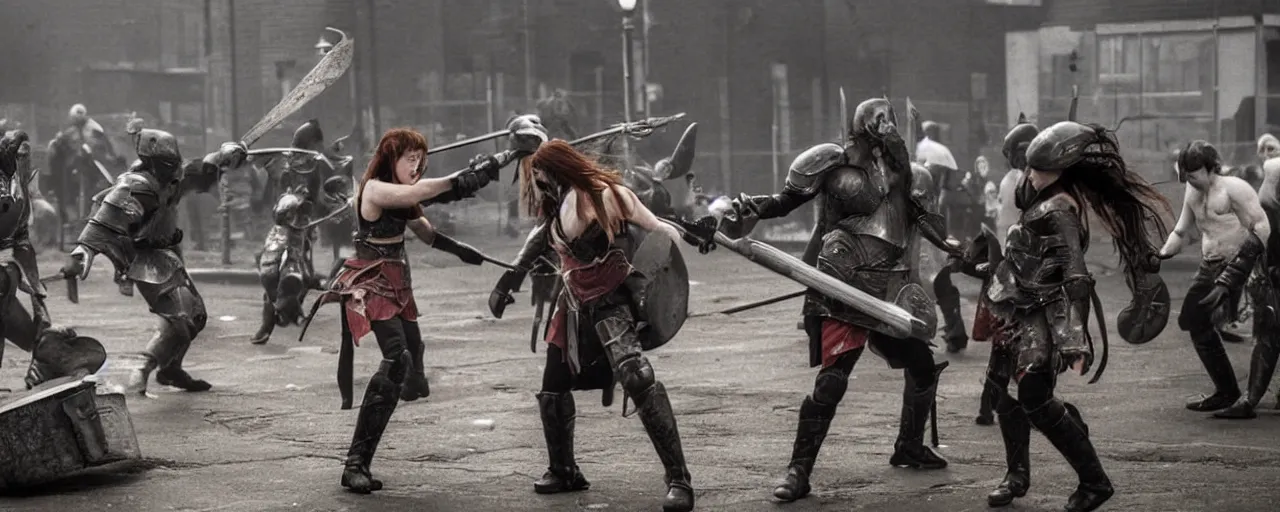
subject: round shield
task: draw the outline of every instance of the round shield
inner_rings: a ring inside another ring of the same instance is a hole
[[[1134,295],[1131,303],[1118,313],[1117,320],[1118,332],[1125,341],[1131,344],[1143,344],[1152,340],[1161,333],[1168,323],[1171,310],[1171,297],[1166,284],[1158,274],[1150,273],[1140,273],[1136,284],[1131,276],[1125,279]]]
[[[639,316],[637,326],[642,349],[649,350],[662,346],[672,339],[683,325],[688,315],[689,287],[688,270],[681,253],[672,240],[664,232],[651,232],[632,226],[630,230],[635,249],[630,260],[637,273],[628,279],[628,286],[635,299]]]

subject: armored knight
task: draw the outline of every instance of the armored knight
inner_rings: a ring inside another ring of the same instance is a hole
[[[34,175],[30,163],[30,146],[27,134],[21,131],[0,132],[0,362],[3,362],[4,340],[9,340],[21,349],[33,354],[24,382],[28,389],[51,379],[83,371],[82,375],[96,371],[105,360],[105,352],[96,340],[78,336],[73,329],[51,328],[49,314],[45,304],[46,290],[40,279],[35,252],[28,235],[28,221],[32,211],[30,185]],[[31,313],[24,308],[20,300],[23,292],[31,297]]]
[[[116,269],[115,279],[123,293],[131,293],[134,285],[160,320],[159,329],[140,356],[143,362],[130,377],[130,391],[145,395],[150,374],[156,370],[156,382],[190,391],[206,391],[212,387],[208,382],[193,377],[181,367],[193,339],[205,328],[208,316],[202,298],[186,271],[181,250],[182,232],[177,226],[178,206],[185,194],[210,190],[226,170],[241,167],[248,153],[243,145],[233,142],[224,143],[219,150],[198,159],[183,162],[176,137],[166,131],[141,128],[141,120],[131,120],[128,131],[133,137],[139,160],[126,172],[117,177],[115,184],[95,198],[100,204],[79,236],[77,245],[62,268],[62,274],[86,278],[96,255],[101,254],[110,259]]]
[[[848,127],[848,139],[844,146],[829,143],[809,148],[791,165],[784,190],[774,195],[742,196],[732,202],[738,222],[721,226],[731,238],[747,233],[755,220],[783,217],[816,197],[821,203],[815,238],[820,239],[817,268],[881,300],[894,301],[900,292],[914,283],[913,258],[909,251],[917,234],[950,254],[960,250],[960,244],[946,237],[942,217],[936,213],[933,181],[923,166],[911,164],[905,143],[898,132],[895,112],[887,99],[870,99],[858,105]],[[905,382],[899,434],[890,461],[891,465],[921,469],[943,469],[948,462],[923,444],[924,431],[935,397],[941,366],[934,363],[928,340],[896,339],[883,333],[881,323],[861,311],[812,291],[805,299],[804,325],[810,341],[810,365],[821,366],[813,391],[802,403],[794,448],[784,482],[773,491],[778,500],[793,501],[809,495],[812,468],[836,410],[845,393],[852,370],[868,344],[895,369],[904,369]]]
[[[1147,231],[1148,222],[1163,232],[1162,210],[1169,210],[1165,199],[1138,175],[1127,170],[1113,135],[1101,127],[1068,121],[1055,124],[1036,135],[1026,149],[1027,172],[1018,187],[1015,200],[1022,214],[1006,238],[1003,256],[973,267],[982,273],[993,272],[981,299],[993,318],[995,344],[1005,349],[993,354],[990,374],[1010,376],[1018,381],[1017,399],[1002,391],[996,406],[1008,467],[1004,479],[987,498],[990,506],[1004,506],[1027,493],[1030,483],[1030,433],[1033,426],[1042,433],[1076,471],[1080,483],[1063,510],[1073,512],[1095,510],[1115,493],[1088,435],[1088,428],[1077,408],[1054,395],[1059,374],[1071,368],[1083,375],[1094,363],[1094,347],[1086,321],[1091,307],[1100,307],[1084,257],[1090,239],[1083,219],[1085,205],[1092,207],[1102,225],[1114,236],[1125,270],[1155,271],[1157,240]],[[1099,377],[1106,360],[1106,325],[1099,325],[1105,351],[1093,380]],[[1013,131],[1030,133],[1031,127],[1018,127]]]
[[[317,119],[310,119],[295,131],[291,147],[305,151],[287,152],[282,156],[286,163],[279,172],[270,176],[263,196],[272,197],[274,204],[271,214],[274,221],[266,236],[262,250],[257,255],[258,272],[264,289],[261,326],[250,341],[255,344],[262,344],[268,341],[276,325],[298,324],[303,318],[302,307],[307,290],[317,286],[318,281],[313,263],[313,248],[316,243],[317,227],[309,225],[320,209],[323,198],[323,180],[334,172],[331,162],[318,151],[323,145],[323,135]]]
[[[547,358],[541,391],[537,396],[550,462],[547,472],[534,485],[535,493],[546,494],[585,490],[590,487],[574,458],[574,430],[576,411],[572,390],[603,389],[604,406],[610,405],[615,382],[620,382],[626,397],[630,398],[665,470],[666,493],[662,510],[672,512],[694,509],[693,489],[674,414],[664,385],[642,352],[668,340],[652,340],[654,329],[639,322],[663,322],[648,309],[674,300],[643,285],[646,277],[636,269],[645,265],[636,259],[639,249],[663,236],[681,238],[670,226],[661,223],[630,190],[624,187],[618,174],[601,168],[562,140],[551,140],[524,163],[521,173],[522,200],[539,222],[515,261],[516,270],[505,272],[489,298],[491,313],[501,319],[506,306],[515,301],[510,295],[549,246],[559,255],[560,275],[564,283],[547,338]],[[679,257],[678,248],[660,251],[674,259]],[[594,213],[593,218],[580,214],[590,208]],[[687,273],[682,282],[687,292]],[[686,312],[675,312],[682,320]]]

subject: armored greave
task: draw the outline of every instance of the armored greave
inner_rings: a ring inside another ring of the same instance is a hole
[[[535,493],[546,494],[590,489],[590,484],[581,473],[574,456],[574,433],[576,414],[575,402],[571,392],[566,391],[561,393],[539,392],[537,396],[549,458],[548,472],[534,484]]]
[[[177,271],[169,283],[161,285],[138,282],[137,287],[147,301],[152,313],[160,317],[159,329],[143,352],[146,361],[141,369],[137,370],[131,379],[130,386],[134,392],[145,394],[148,378],[151,372],[158,368],[157,382],[166,385],[171,385],[189,391],[205,391],[211,388],[210,383],[191,377],[181,366],[192,341],[206,325],[207,315],[203,301],[184,271]]]
[[[1255,333],[1255,345],[1252,353],[1248,381],[1247,394],[1239,399],[1231,406],[1214,414],[1215,417],[1229,419],[1250,419],[1256,417],[1255,409],[1266,393],[1274,375],[1278,359],[1280,359],[1280,336],[1272,333]]]
[[[371,477],[370,470],[371,461],[388,423],[398,403],[398,399],[406,361],[402,359],[396,360],[383,359],[377,372],[371,377],[364,396],[350,448],[346,459],[341,485],[348,488],[353,492],[365,494],[382,489],[382,482]]]
[[[252,344],[263,344],[267,342],[273,332],[276,325],[276,311],[271,299],[268,295],[264,293],[261,311],[261,322],[259,330],[250,340]]]
[[[1215,392],[1206,398],[1188,403],[1186,407],[1191,410],[1198,411],[1211,411],[1225,408],[1229,406],[1239,398],[1241,394],[1232,365],[1224,348],[1219,333],[1216,329],[1196,330],[1191,333],[1192,341],[1196,352],[1215,386]]]
[[[960,295],[959,291],[952,282],[952,273],[950,269],[944,267],[936,276],[933,284],[938,306],[942,313],[944,324],[944,337],[948,352],[954,353],[965,349],[969,340],[961,311]]]
[[[640,419],[665,469],[665,482],[671,489],[668,494],[668,503],[663,509],[670,510],[693,510],[693,491],[691,485],[691,475],[686,464],[675,417],[663,382],[655,381],[650,387],[632,396],[632,400],[636,403]],[[687,495],[687,507],[682,506],[674,507],[670,505],[672,501],[677,489],[683,490]]]
[[[1004,389],[999,390],[997,411],[999,418],[999,424],[1006,453],[1007,473],[997,488],[988,495],[989,505],[993,507],[1005,506],[1011,503],[1015,498],[1025,496],[1030,486],[1030,464],[1029,455],[1031,426],[1026,413],[1018,402],[1006,393]]]
[[[942,368],[938,368],[933,375],[932,384],[920,385],[916,376],[909,370],[904,370],[904,390],[898,437],[895,443],[895,451],[890,460],[890,465],[923,469],[939,469],[947,467],[947,461],[939,456],[923,443],[924,433],[935,402],[939,374]]]
[[[827,434],[837,408],[847,390],[849,376],[866,347],[861,347],[842,355],[831,365],[820,370],[816,378],[813,393],[805,398],[800,407],[797,431],[792,454],[783,483],[774,489],[774,496],[784,502],[795,501],[808,495],[811,491],[810,479],[818,454]]]
[[[665,469],[665,478],[668,488],[664,501],[664,511],[672,512],[693,510],[694,505],[694,495],[691,483],[691,477],[685,461],[675,418],[664,385],[657,380],[647,359],[642,355],[639,339],[635,330],[635,322],[628,307],[608,307],[597,311],[595,329],[613,369],[615,377],[621,382],[623,388],[635,403],[642,423]]]

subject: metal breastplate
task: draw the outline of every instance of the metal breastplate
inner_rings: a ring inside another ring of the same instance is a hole
[[[1010,229],[1006,242],[1005,263],[1009,267],[1010,275],[1022,288],[1038,288],[1061,283],[1067,263],[1067,244],[1062,234],[1052,232],[1043,225],[1044,219],[1028,219],[1024,217]]]
[[[827,224],[843,230],[852,235],[873,237],[884,241],[895,247],[906,249],[910,244],[911,232],[909,219],[906,214],[906,199],[905,194],[895,177],[881,170],[881,166],[869,166],[865,169],[856,167],[843,167],[833,170],[824,185],[825,195],[823,202],[824,214],[828,220]]]
[[[181,233],[177,226],[178,214],[175,205],[162,205],[148,215],[134,235],[135,246],[139,248],[168,248],[179,243],[181,239]]]

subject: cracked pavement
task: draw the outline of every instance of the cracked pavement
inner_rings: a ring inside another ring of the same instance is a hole
[[[190,372],[214,383],[211,393],[189,394],[152,384],[153,398],[127,400],[145,460],[139,464],[107,468],[0,499],[0,509],[11,511],[60,510],[166,511],[351,510],[657,510],[664,490],[659,462],[637,419],[620,417],[620,399],[609,409],[600,407],[599,392],[578,392],[577,455],[591,491],[540,497],[530,487],[545,469],[546,456],[535,399],[545,355],[527,351],[532,314],[526,288],[502,320],[489,318],[485,300],[502,269],[464,266],[452,258],[417,245],[412,249],[432,396],[398,407],[371,469],[387,488],[368,497],[345,493],[337,483],[357,412],[340,410],[335,378],[338,324],[334,307],[323,309],[304,342],[297,342],[297,327],[278,328],[269,344],[254,347],[247,339],[256,330],[261,292],[255,287],[201,283],[211,320],[187,357]],[[795,329],[801,301],[797,299],[729,316],[712,314],[691,318],[674,342],[647,355],[670,393],[697,492],[698,510],[766,511],[851,510],[985,510],[985,495],[1004,475],[999,428],[973,424],[988,347],[975,342],[961,355],[936,354],[953,362],[942,377],[938,411],[947,470],[919,473],[888,466],[901,400],[902,375],[870,354],[860,362],[815,469],[813,496],[789,505],[774,504],[770,494],[790,455],[799,404],[813,384],[802,333]],[[1101,383],[1089,386],[1079,377],[1063,377],[1058,392],[1080,407],[1118,492],[1104,509],[1138,511],[1273,510],[1280,476],[1279,414],[1268,395],[1258,420],[1226,423],[1183,409],[1183,400],[1210,390],[1210,384],[1175,318],[1199,252],[1191,249],[1165,267],[1176,315],[1162,336],[1143,346],[1127,346],[1112,329],[1112,361]],[[121,297],[103,267],[82,285],[80,306],[71,305],[54,285],[49,303],[53,317],[103,341],[111,353],[142,349],[154,325],[140,297]],[[800,288],[724,249],[705,256],[685,248],[693,280],[691,310],[701,314]],[[1059,510],[1076,483],[1074,473],[1041,435],[1032,435],[1032,489],[1011,510]],[[1128,298],[1122,279],[1106,274],[1115,257],[1099,243],[1092,253],[1109,324]],[[28,355],[11,346],[0,369],[0,387],[20,387]],[[356,383],[358,395],[380,359],[372,336],[356,352]],[[484,242],[473,236],[468,241],[505,260],[516,254],[515,241]],[[1251,343],[1227,345],[1240,379],[1245,379]],[[958,277],[967,321],[972,319],[977,282]],[[193,268],[215,260],[217,255],[191,254]],[[40,262],[46,273],[59,264],[51,255]]]

